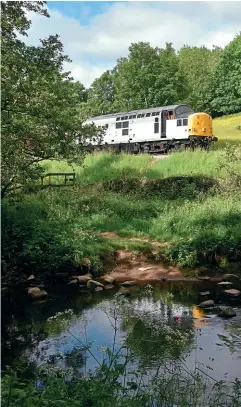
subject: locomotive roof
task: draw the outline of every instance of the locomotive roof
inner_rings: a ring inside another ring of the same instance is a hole
[[[157,110],[161,112],[163,110],[173,110],[177,108],[179,106],[189,106],[185,104],[175,104],[177,105],[172,105],[160,107],[156,107],[147,109],[141,109],[133,110],[125,112],[111,113],[111,114],[96,116],[92,116],[87,119],[89,120],[93,120],[93,119],[97,120],[113,118],[120,116],[127,115],[138,114],[149,113],[157,111]]]

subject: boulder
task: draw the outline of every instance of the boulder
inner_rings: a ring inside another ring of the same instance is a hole
[[[68,284],[69,285],[74,285],[78,284],[78,280],[76,279],[71,280]]]
[[[211,279],[211,277],[207,276],[197,276],[197,279],[205,281],[207,281]]]
[[[32,287],[28,289],[28,294],[32,295],[30,294],[34,293],[39,292],[41,291],[39,287]]]
[[[134,281],[126,281],[122,283],[121,282],[121,286],[125,287],[129,287],[137,285],[136,284],[136,282]]]
[[[236,316],[236,312],[230,307],[224,307],[224,309],[223,307],[217,316],[219,317],[226,318],[231,318]]]
[[[223,287],[231,285],[234,283],[227,281],[223,281],[221,282],[220,283],[219,281],[218,286],[225,286]]]
[[[109,276],[105,277],[104,278],[104,282],[107,284],[113,284],[115,281],[115,279],[111,277],[107,277]]]
[[[223,292],[231,296],[235,296],[235,297],[240,295],[241,294],[240,290],[234,289],[228,289]]]
[[[223,281],[227,281],[231,279],[234,279],[239,280],[239,276],[238,276],[234,274],[225,274],[222,279]]]
[[[87,275],[78,275],[72,276],[72,279],[76,279],[78,282],[83,284],[88,282],[88,281],[92,279],[92,276],[89,274],[85,274]]]
[[[212,300],[209,300],[201,302],[198,306],[202,308],[211,307],[215,306],[214,305],[214,301]]]
[[[38,290],[40,291],[35,291],[31,293],[32,300],[33,299],[41,299],[48,296],[48,293],[47,292],[43,290]]]
[[[88,280],[87,283],[87,288],[93,288],[100,287],[104,288],[104,285],[101,283],[94,280]]]
[[[120,289],[118,293],[120,294],[118,295],[122,295],[128,297],[131,295],[130,289],[129,291],[128,289],[124,287],[120,287]]]
[[[31,275],[27,278],[27,281],[30,281],[35,280],[35,276],[33,274]]]

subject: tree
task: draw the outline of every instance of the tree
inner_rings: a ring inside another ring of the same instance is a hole
[[[96,134],[96,130],[93,126],[83,127],[79,118],[80,90],[83,91],[80,85],[73,82],[68,73],[63,73],[63,63],[70,60],[63,53],[63,46],[57,34],[41,41],[41,45],[36,47],[27,45],[16,37],[16,32],[27,36],[26,30],[31,26],[26,17],[26,10],[31,10],[48,17],[43,2],[6,2],[1,4],[2,14],[2,86],[1,91],[2,133],[2,197],[15,188],[22,186],[25,182],[39,177],[41,170],[40,161],[47,159],[58,159],[65,158],[70,161],[82,159],[81,151],[77,148],[75,140],[79,138],[84,142],[86,138]]]
[[[120,110],[128,110],[161,106],[177,103],[182,100],[185,93],[185,78],[179,71],[178,58],[172,45],[167,43],[165,49],[152,48],[149,43],[139,43],[130,45],[128,58],[122,58],[117,61],[117,65],[114,70],[115,74],[115,87],[116,91],[115,100],[116,105],[120,107]]]
[[[221,115],[235,113],[241,111],[241,31],[225,48],[213,76],[212,87],[210,97],[210,102],[211,110],[214,115]]]
[[[197,111],[210,108],[207,103],[209,95],[212,78],[212,75],[219,61],[222,50],[221,48],[215,47],[211,50],[203,46],[201,47],[193,47],[185,46],[180,49],[178,56],[179,60],[179,71],[185,78],[186,93],[185,98],[186,102],[191,105],[192,108]]]
[[[107,114],[113,112],[114,98],[114,85],[112,72],[106,71],[98,78],[94,80],[88,91],[88,110],[90,114],[94,116],[98,115]]]

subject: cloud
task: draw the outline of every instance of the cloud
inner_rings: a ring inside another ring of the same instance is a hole
[[[229,42],[240,29],[241,3],[234,2],[130,2],[115,2],[91,15],[90,8],[91,3],[88,3],[88,20],[86,24],[81,23],[80,8],[78,10],[75,18],[64,15],[54,7],[54,3],[49,11],[51,18],[49,19],[30,13],[32,24],[27,41],[32,44],[38,43],[39,39],[58,32],[64,45],[65,51],[73,61],[72,67],[67,65],[75,79],[79,80],[87,86],[107,69],[111,69],[115,64],[116,59],[127,55],[130,43],[142,41],[149,42],[153,46],[163,47],[166,42],[172,42],[175,48],[179,49],[184,44],[201,46],[205,45],[209,47],[213,45],[224,46]],[[83,8],[83,14],[87,10]],[[86,3],[82,3],[85,8]]]

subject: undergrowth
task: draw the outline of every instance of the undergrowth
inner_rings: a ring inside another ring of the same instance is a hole
[[[31,269],[50,274],[63,266],[62,262],[71,262],[78,267],[86,256],[100,269],[102,261],[107,253],[113,253],[118,246],[118,242],[101,238],[99,232],[109,231],[118,233],[122,238],[139,237],[168,243],[165,253],[166,260],[184,267],[193,267],[205,264],[224,266],[228,261],[241,261],[241,213],[240,199],[241,173],[240,146],[230,146],[224,151],[205,152],[201,151],[178,153],[169,158],[156,162],[154,157],[106,154],[88,156],[85,163],[86,167],[79,170],[78,183],[72,188],[47,189],[34,193],[3,200],[2,235],[4,261],[17,268]],[[119,247],[131,247],[135,243],[119,241]],[[134,249],[141,251],[144,244],[136,243]],[[48,167],[54,163],[47,163]]]

